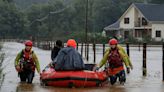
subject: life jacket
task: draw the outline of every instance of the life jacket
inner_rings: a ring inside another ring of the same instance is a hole
[[[33,58],[33,54],[34,52],[33,51],[27,52],[24,50],[22,50],[21,55],[21,61],[20,59],[21,68],[24,70],[35,71],[35,64]]]
[[[108,59],[109,67],[109,68],[113,69],[114,68],[119,68],[117,67],[123,66],[123,62],[121,57],[118,51],[118,49],[114,49],[114,50],[111,49],[109,53]]]

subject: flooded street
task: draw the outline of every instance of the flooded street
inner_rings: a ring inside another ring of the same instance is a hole
[[[162,82],[162,47],[148,47],[147,50],[147,76],[145,77],[142,76],[142,51],[138,51],[138,48],[134,47],[130,47],[130,57],[132,61],[134,68],[131,72],[131,73],[127,75],[127,82],[123,85],[118,84],[120,83],[116,83],[116,85],[112,86],[111,85],[107,85],[103,87],[85,88],[67,88],[47,87],[40,86],[39,75],[36,71],[35,75],[34,80],[32,85],[31,85],[24,83],[23,84],[19,83],[19,79],[16,71],[14,67],[14,60],[16,56],[16,54],[24,48],[24,44],[8,42],[4,44],[3,51],[4,51],[6,55],[5,60],[3,63],[3,67],[5,67],[4,71],[2,72],[6,73],[4,82],[1,88],[0,92],[164,92],[164,82]],[[42,50],[37,48],[33,48],[34,51],[37,55],[40,62],[41,70],[43,70],[46,65],[51,61],[50,56],[51,52],[50,51]],[[102,48],[98,48],[97,50],[96,61],[98,63],[102,57]],[[89,53],[90,62],[85,62],[88,63],[92,63],[93,61],[93,51]],[[92,51],[92,49],[89,50]]]

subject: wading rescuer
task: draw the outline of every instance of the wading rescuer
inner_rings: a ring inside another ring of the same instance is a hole
[[[131,62],[128,56],[123,48],[123,46],[122,48],[119,44],[118,46],[118,41],[115,39],[111,39],[110,41],[109,39],[109,44],[110,48],[107,49],[103,58],[99,64],[95,69],[96,70],[97,70],[103,66],[107,61],[108,66],[107,67],[107,73],[110,79],[110,83],[113,85],[117,80],[117,78],[119,78],[120,84],[124,84],[125,80],[126,82],[126,77],[124,68],[124,64],[123,66],[124,63],[127,69],[127,73],[130,73],[130,68],[133,69],[132,63]]]
[[[24,49],[17,54],[15,61],[15,68],[18,73],[19,77],[20,77],[20,81],[23,82],[32,83],[34,75],[35,75],[35,68],[36,68],[38,73],[40,74],[40,67],[38,59],[36,55],[32,49],[33,44],[32,41],[29,40],[25,42],[25,49]]]

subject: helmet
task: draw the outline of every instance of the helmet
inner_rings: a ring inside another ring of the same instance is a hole
[[[31,46],[31,48],[33,44],[32,41],[28,40],[25,42],[25,46]]]
[[[109,40],[109,45],[117,45],[118,43],[118,41],[117,40],[113,38],[114,39]]]
[[[76,48],[76,44],[77,44],[75,40],[73,39],[69,39],[67,42],[67,46],[70,46]]]

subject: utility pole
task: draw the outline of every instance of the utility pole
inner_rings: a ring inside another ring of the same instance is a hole
[[[85,25],[86,23],[85,28],[85,39],[86,37],[85,42],[85,56],[87,59],[88,61],[88,54],[87,56],[88,52],[87,54],[88,50],[88,0],[86,0],[86,21]]]
[[[86,24],[85,28],[86,34],[86,44],[88,41],[88,0],[86,0]]]
[[[50,10],[50,6],[49,6],[48,19],[48,26],[49,36],[51,33],[51,17]],[[51,37],[51,36],[50,35],[50,37]]]

